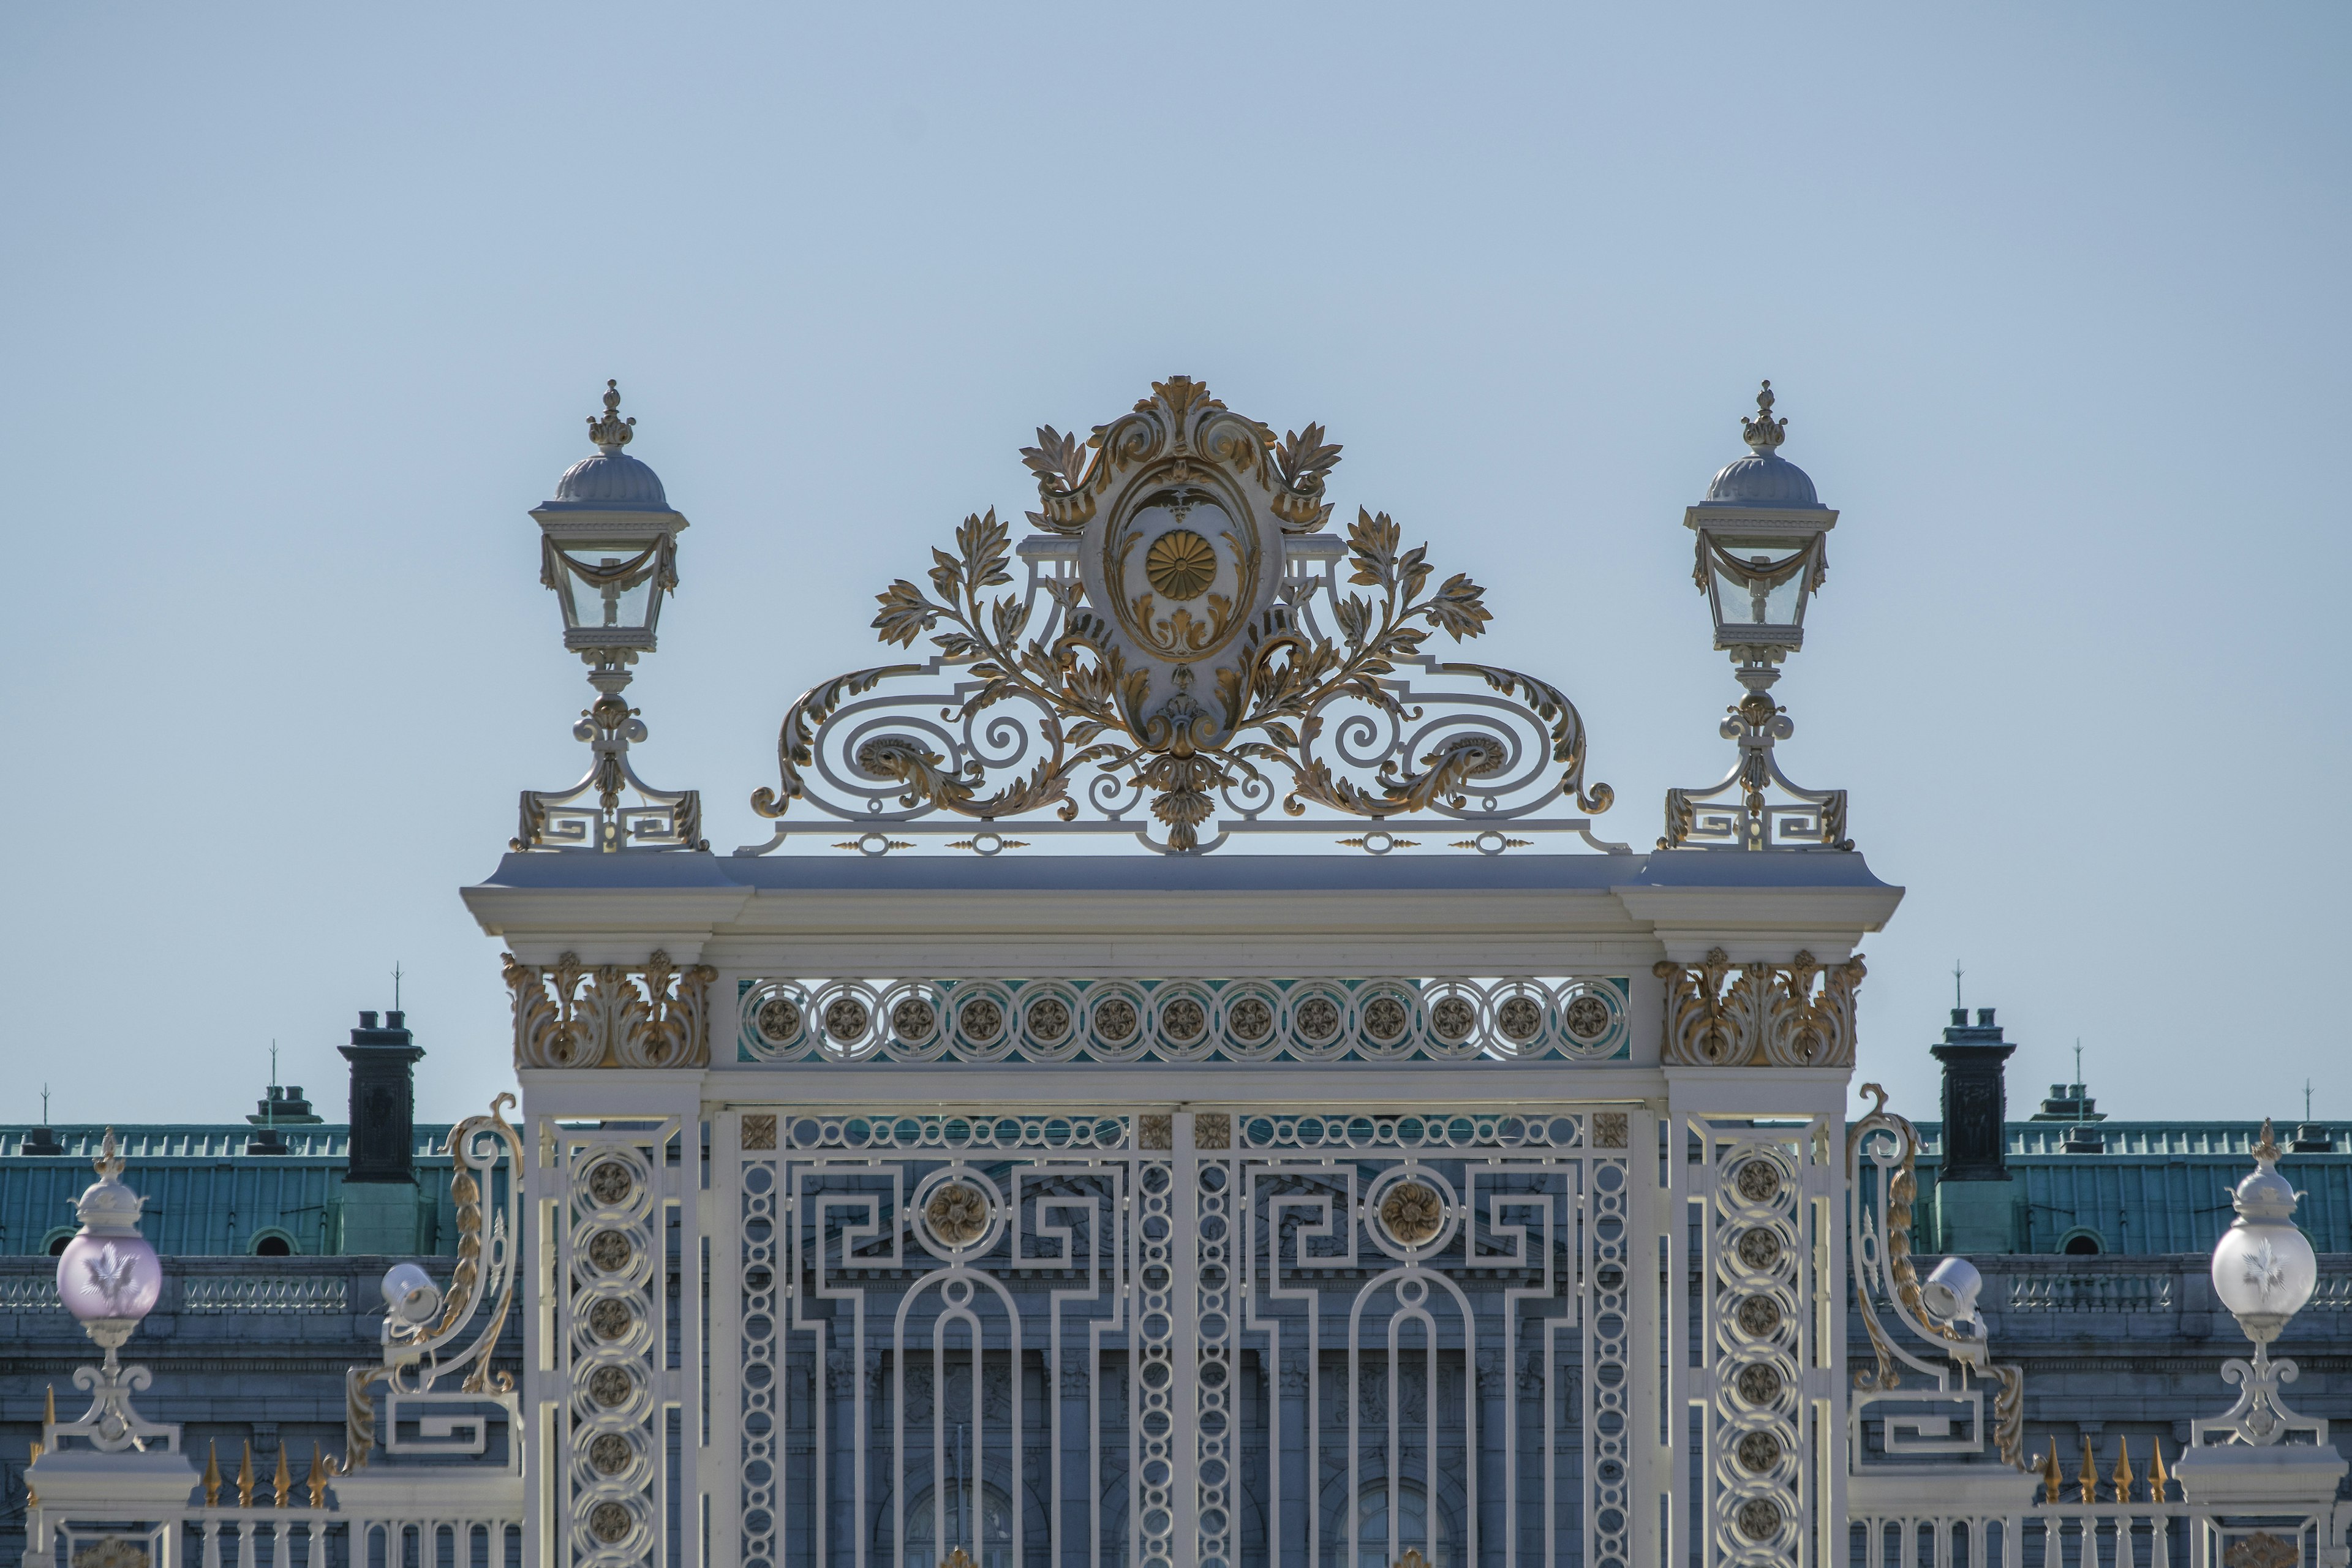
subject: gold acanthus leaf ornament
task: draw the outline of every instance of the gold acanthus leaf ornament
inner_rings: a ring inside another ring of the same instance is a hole
[[[809,795],[826,723],[891,679],[953,669],[960,681],[929,743],[915,733],[886,732],[859,742],[854,766],[909,814],[938,810],[991,821],[1052,807],[1066,823],[1079,814],[1073,780],[1088,766],[1149,794],[1171,850],[1196,849],[1216,791],[1279,792],[1284,813],[1300,816],[1312,805],[1370,819],[1442,806],[1457,811],[1505,764],[1504,743],[1485,731],[1418,729],[1423,711],[1402,698],[1401,666],[1482,681],[1547,729],[1560,794],[1593,815],[1609,809],[1614,791],[1584,779],[1588,743],[1580,714],[1559,689],[1509,668],[1429,659],[1423,647],[1435,632],[1457,642],[1481,635],[1491,617],[1480,586],[1464,573],[1437,579],[1424,544],[1407,547],[1393,518],[1360,508],[1344,546],[1347,593],[1330,588],[1329,636],[1301,612],[1300,598],[1324,578],[1294,575],[1262,612],[1220,588],[1220,549],[1192,527],[1170,527],[1141,544],[1145,595],[1111,616],[1076,578],[1034,575],[1028,592],[1012,592],[1014,547],[994,509],[967,516],[920,582],[900,578],[880,592],[872,625],[883,644],[911,648],[926,637],[936,653],[928,663],[877,666],[844,674],[807,690],[788,710],[778,737],[779,786],[754,792],[752,809],[772,819]],[[1216,481],[1230,497],[1254,493],[1290,537],[1319,529],[1332,509],[1320,496],[1340,450],[1316,424],[1279,439],[1179,375],[1084,443],[1045,426],[1022,456],[1037,480],[1043,510],[1027,514],[1046,533],[1076,538],[1103,517],[1118,527],[1139,492]],[[1360,701],[1398,731],[1430,736],[1412,752],[1389,755],[1368,778],[1349,778],[1318,752],[1330,704]],[[976,755],[955,760],[943,749],[945,727],[972,728],[987,710],[1009,701],[1038,710],[1034,766],[996,778]],[[1215,653],[1215,662],[1188,663],[1196,649]]]

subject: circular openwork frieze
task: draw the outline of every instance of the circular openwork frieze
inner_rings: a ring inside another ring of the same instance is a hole
[[[1566,1032],[1580,1044],[1589,1045],[1596,1043],[1608,1033],[1612,1019],[1611,1011],[1606,1003],[1589,993],[1573,997],[1563,1011],[1562,1021]]]
[[[1188,601],[1201,596],[1215,580],[1218,566],[1215,550],[1198,533],[1180,527],[1162,533],[1147,550],[1144,565],[1146,578],[1155,592],[1172,601]]]
[[[1124,1045],[1137,1038],[1140,1023],[1139,1016],[1134,1004],[1126,997],[1114,995],[1099,1003],[1094,1007],[1091,1016],[1093,1031],[1104,1041],[1116,1045]]]
[[[898,1000],[891,1008],[890,1016],[893,1032],[901,1039],[914,1041],[926,1040],[937,1026],[938,1017],[936,1007],[928,1000],[919,996],[907,996]]]
[[[634,1458],[634,1451],[626,1439],[618,1434],[608,1433],[598,1436],[590,1445],[587,1457],[591,1467],[599,1473],[609,1476],[616,1475],[628,1468]]]
[[[596,1540],[609,1544],[620,1542],[627,1537],[632,1528],[632,1521],[628,1510],[621,1503],[607,1500],[597,1504],[589,1511],[588,1523],[590,1532]]]
[[[627,1301],[608,1298],[595,1301],[589,1310],[587,1320],[592,1331],[599,1338],[608,1341],[617,1340],[626,1335],[635,1322],[635,1313]]]
[[[1201,1040],[1206,1034],[1208,1024],[1206,1010],[1199,1000],[1192,996],[1181,995],[1170,1001],[1161,1008],[1160,1015],[1160,1031],[1169,1040],[1181,1046],[1190,1046]]]
[[[1734,1380],[1735,1391],[1743,1401],[1755,1405],[1769,1405],[1779,1398],[1783,1385],[1781,1373],[1770,1364],[1758,1363],[1742,1367]]]
[[[635,1184],[633,1173],[621,1161],[606,1160],[594,1164],[590,1170],[586,1184],[590,1195],[600,1206],[614,1207],[626,1203],[635,1193]]]
[[[823,1016],[825,1032],[835,1042],[845,1045],[855,1045],[864,1038],[871,1024],[871,1013],[863,999],[851,995],[841,995],[835,998],[825,1006]]]
[[[599,1269],[608,1274],[624,1272],[630,1265],[635,1256],[635,1248],[629,1238],[621,1232],[607,1229],[596,1232],[591,1238],[586,1250],[590,1261]]]
[[[989,1206],[983,1194],[975,1187],[961,1182],[943,1184],[931,1194],[923,1213],[929,1233],[950,1247],[961,1247],[974,1241],[988,1228]]]
[[[1496,1006],[1496,1021],[1498,1031],[1515,1045],[1524,1046],[1533,1042],[1541,1035],[1544,1025],[1544,1007],[1537,998],[1524,994],[1516,994],[1502,998]]]
[[[1265,1043],[1274,1033],[1275,1016],[1272,1005],[1262,997],[1251,995],[1237,999],[1226,1012],[1227,1028],[1236,1039],[1245,1045],[1254,1046]]]
[[[635,1384],[627,1370],[620,1366],[607,1365],[596,1369],[590,1376],[587,1386],[590,1397],[594,1403],[609,1408],[621,1406],[628,1403],[634,1394]]]
[[[1770,1470],[1780,1461],[1782,1447],[1779,1437],[1770,1432],[1753,1431],[1744,1435],[1736,1446],[1735,1453],[1739,1465],[1751,1474],[1759,1474]]]
[[[1361,1016],[1365,1034],[1375,1043],[1381,1046],[1393,1046],[1403,1040],[1410,1031],[1412,1020],[1411,1009],[1402,997],[1384,993],[1373,995],[1363,1005]]]
[[[1030,1034],[1041,1041],[1058,1041],[1068,1034],[1073,1021],[1069,1007],[1059,996],[1045,995],[1031,1003],[1024,1015],[1026,1026]]]
[[[1782,1249],[1780,1238],[1772,1230],[1759,1227],[1748,1230],[1740,1236],[1736,1245],[1736,1252],[1741,1262],[1751,1269],[1761,1270],[1769,1268],[1780,1260]]]
[[[1747,1160],[1738,1166],[1735,1175],[1735,1185],[1742,1197],[1753,1204],[1769,1203],[1780,1195],[1782,1184],[1781,1174],[1775,1163],[1766,1158],[1757,1157]]]
[[[1736,1310],[1736,1321],[1742,1331],[1752,1337],[1760,1338],[1769,1336],[1779,1329],[1782,1321],[1782,1311],[1775,1300],[1767,1296],[1751,1296],[1741,1300]]]
[[[1420,1182],[1409,1181],[1394,1185],[1383,1198],[1379,1212],[1380,1223],[1391,1237],[1402,1245],[1411,1248],[1425,1243],[1437,1234],[1444,1224],[1444,1204],[1436,1190]]]
[[[1478,1010],[1472,999],[1458,994],[1449,994],[1440,997],[1430,1005],[1430,1023],[1432,1033],[1441,1041],[1449,1045],[1460,1044],[1470,1039],[1476,1030],[1478,1022]]]
[[[1314,1045],[1328,1045],[1338,1038],[1341,1026],[1341,1013],[1337,1001],[1328,996],[1317,994],[1303,999],[1296,1009],[1294,1019],[1297,1031],[1302,1038]]]
[[[977,996],[965,1001],[957,1011],[958,1025],[963,1035],[975,1044],[993,1041],[1005,1026],[1003,1010],[997,1001],[988,996]]]
[[[755,1026],[764,1040],[772,1045],[781,1046],[792,1044],[799,1038],[804,1026],[804,1016],[798,1003],[786,997],[771,997],[761,1004],[754,1016]]]
[[[1769,1499],[1755,1498],[1742,1502],[1736,1512],[1736,1521],[1740,1533],[1751,1542],[1766,1541],[1777,1534],[1780,1528],[1782,1516],[1780,1505]]]

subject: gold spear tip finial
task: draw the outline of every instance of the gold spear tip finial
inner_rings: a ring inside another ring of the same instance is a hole
[[[2254,1157],[2259,1161],[2275,1162],[2283,1152],[2275,1142],[2273,1120],[2266,1117],[2263,1125],[2259,1141],[2252,1152]]]
[[[1769,379],[1763,381],[1757,397],[1758,417],[1742,417],[1744,440],[1758,456],[1768,455],[1785,440],[1786,417],[1775,419],[1771,413],[1775,399]]]
[[[592,441],[604,450],[606,455],[614,455],[633,438],[634,416],[624,420],[618,413],[621,401],[616,380],[608,379],[607,391],[603,396],[604,414],[600,417],[591,416],[588,421]]]

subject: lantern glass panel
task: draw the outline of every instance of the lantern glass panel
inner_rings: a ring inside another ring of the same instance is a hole
[[[652,548],[625,544],[572,545],[562,550],[561,590],[567,629],[651,632],[658,610],[655,582],[659,556]]]
[[[1773,627],[1786,631],[1801,626],[1806,605],[1806,545],[1788,541],[1722,540],[1714,541],[1720,553],[1710,555],[1710,588],[1717,625],[1727,635],[1744,626]]]

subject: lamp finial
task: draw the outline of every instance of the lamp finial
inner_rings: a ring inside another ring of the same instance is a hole
[[[604,416],[588,419],[591,439],[608,456],[614,455],[633,438],[634,416],[624,420],[618,413],[621,399],[615,380],[608,380],[607,392],[603,395]]]
[[[91,1158],[92,1169],[104,1180],[119,1179],[125,1167],[125,1163],[119,1151],[115,1131],[110,1126],[105,1129],[100,1152]]]
[[[1775,418],[1770,412],[1776,400],[1768,378],[1762,382],[1757,399],[1759,416],[1752,418],[1742,416],[1743,438],[1753,452],[1759,456],[1769,455],[1785,440],[1786,417]]]
[[[2266,1117],[2263,1126],[2259,1141],[2252,1151],[2252,1155],[2259,1161],[2274,1162],[2281,1156],[2282,1151],[2275,1142],[2273,1121]]]

